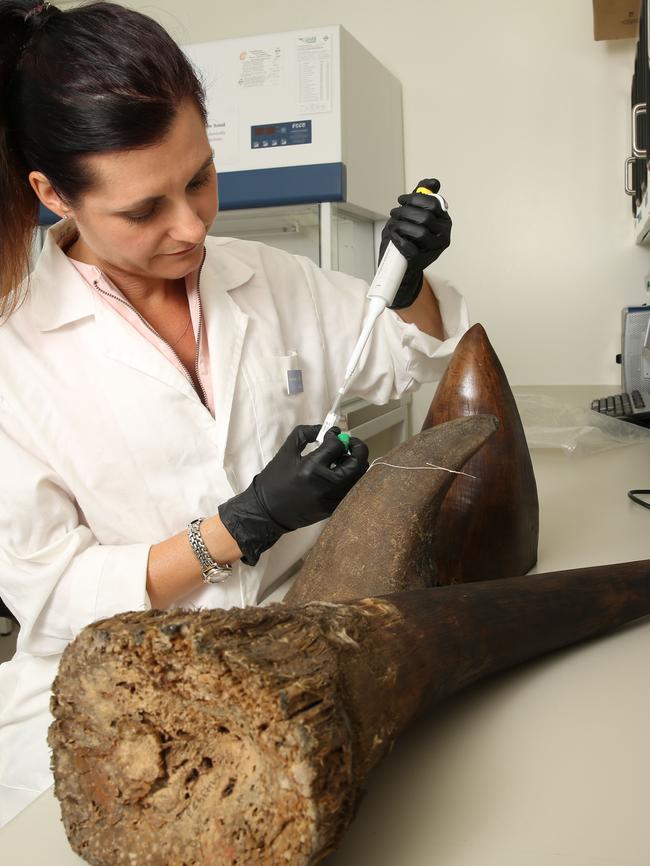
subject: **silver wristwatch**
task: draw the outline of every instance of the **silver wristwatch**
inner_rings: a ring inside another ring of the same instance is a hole
[[[225,581],[232,572],[232,565],[228,564],[219,564],[215,562],[205,544],[200,531],[200,525],[205,518],[197,518],[189,523],[187,530],[189,542],[201,566],[203,582],[210,584],[217,584]]]

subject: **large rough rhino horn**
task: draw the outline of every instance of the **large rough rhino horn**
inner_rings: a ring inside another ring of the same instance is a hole
[[[312,866],[332,851],[355,813],[369,770],[387,753],[400,730],[432,703],[490,674],[650,613],[650,561],[558,573],[421,590],[346,604],[313,603],[294,608],[280,604],[264,608],[133,613],[90,625],[65,651],[54,688],[50,737],[56,786],[66,832],[74,850],[95,866]]]

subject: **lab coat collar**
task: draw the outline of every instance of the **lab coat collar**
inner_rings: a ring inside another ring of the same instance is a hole
[[[29,291],[30,302],[35,320],[41,331],[49,331],[94,314],[95,306],[92,291],[62,249],[78,233],[73,220],[63,220],[50,228],[46,235],[45,242],[30,280]]]
[[[212,236],[208,236],[205,243],[207,252],[203,267],[202,274],[208,273],[210,279],[218,289],[228,292],[242,285],[250,280],[255,272],[252,268],[228,252],[228,245],[232,243],[232,239]],[[203,275],[200,281],[203,282]]]
[[[47,231],[44,245],[31,278],[29,293],[33,312],[41,331],[52,330],[95,313],[96,306],[92,291],[83,278],[62,250],[78,233],[74,220],[68,219],[55,224]],[[248,281],[254,274],[253,269],[227,253],[226,249],[220,249],[216,256],[206,255],[204,267],[210,274],[212,284],[223,291],[229,292]],[[229,239],[207,237],[206,244],[208,251],[217,247],[227,247]]]

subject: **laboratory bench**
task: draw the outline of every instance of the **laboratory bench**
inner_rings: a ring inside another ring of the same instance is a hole
[[[646,619],[609,635],[556,653],[491,679],[447,701],[406,731],[385,761],[370,775],[364,800],[338,851],[323,861],[326,866],[647,866],[650,862],[650,826],[648,800],[650,773],[650,622]],[[650,487],[650,435],[648,441],[583,456],[568,456],[558,448],[531,451],[541,506],[538,572],[650,558],[650,512],[631,501],[626,494],[629,488]],[[0,832],[0,854],[6,866],[69,866],[83,862],[68,847],[54,796],[50,789]],[[592,398],[608,392],[608,387],[564,387],[540,389],[575,405],[588,406]]]

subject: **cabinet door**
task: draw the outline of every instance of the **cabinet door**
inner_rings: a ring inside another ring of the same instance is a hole
[[[282,249],[293,254],[303,255],[311,259],[315,264],[320,265],[320,225],[319,206],[315,204],[293,206],[225,211],[219,213],[208,234],[257,241]]]
[[[361,278],[370,284],[376,270],[374,233],[376,225],[372,219],[352,212],[343,205],[333,204],[329,207],[331,225],[331,268]],[[325,221],[327,210],[321,205],[321,223]]]

